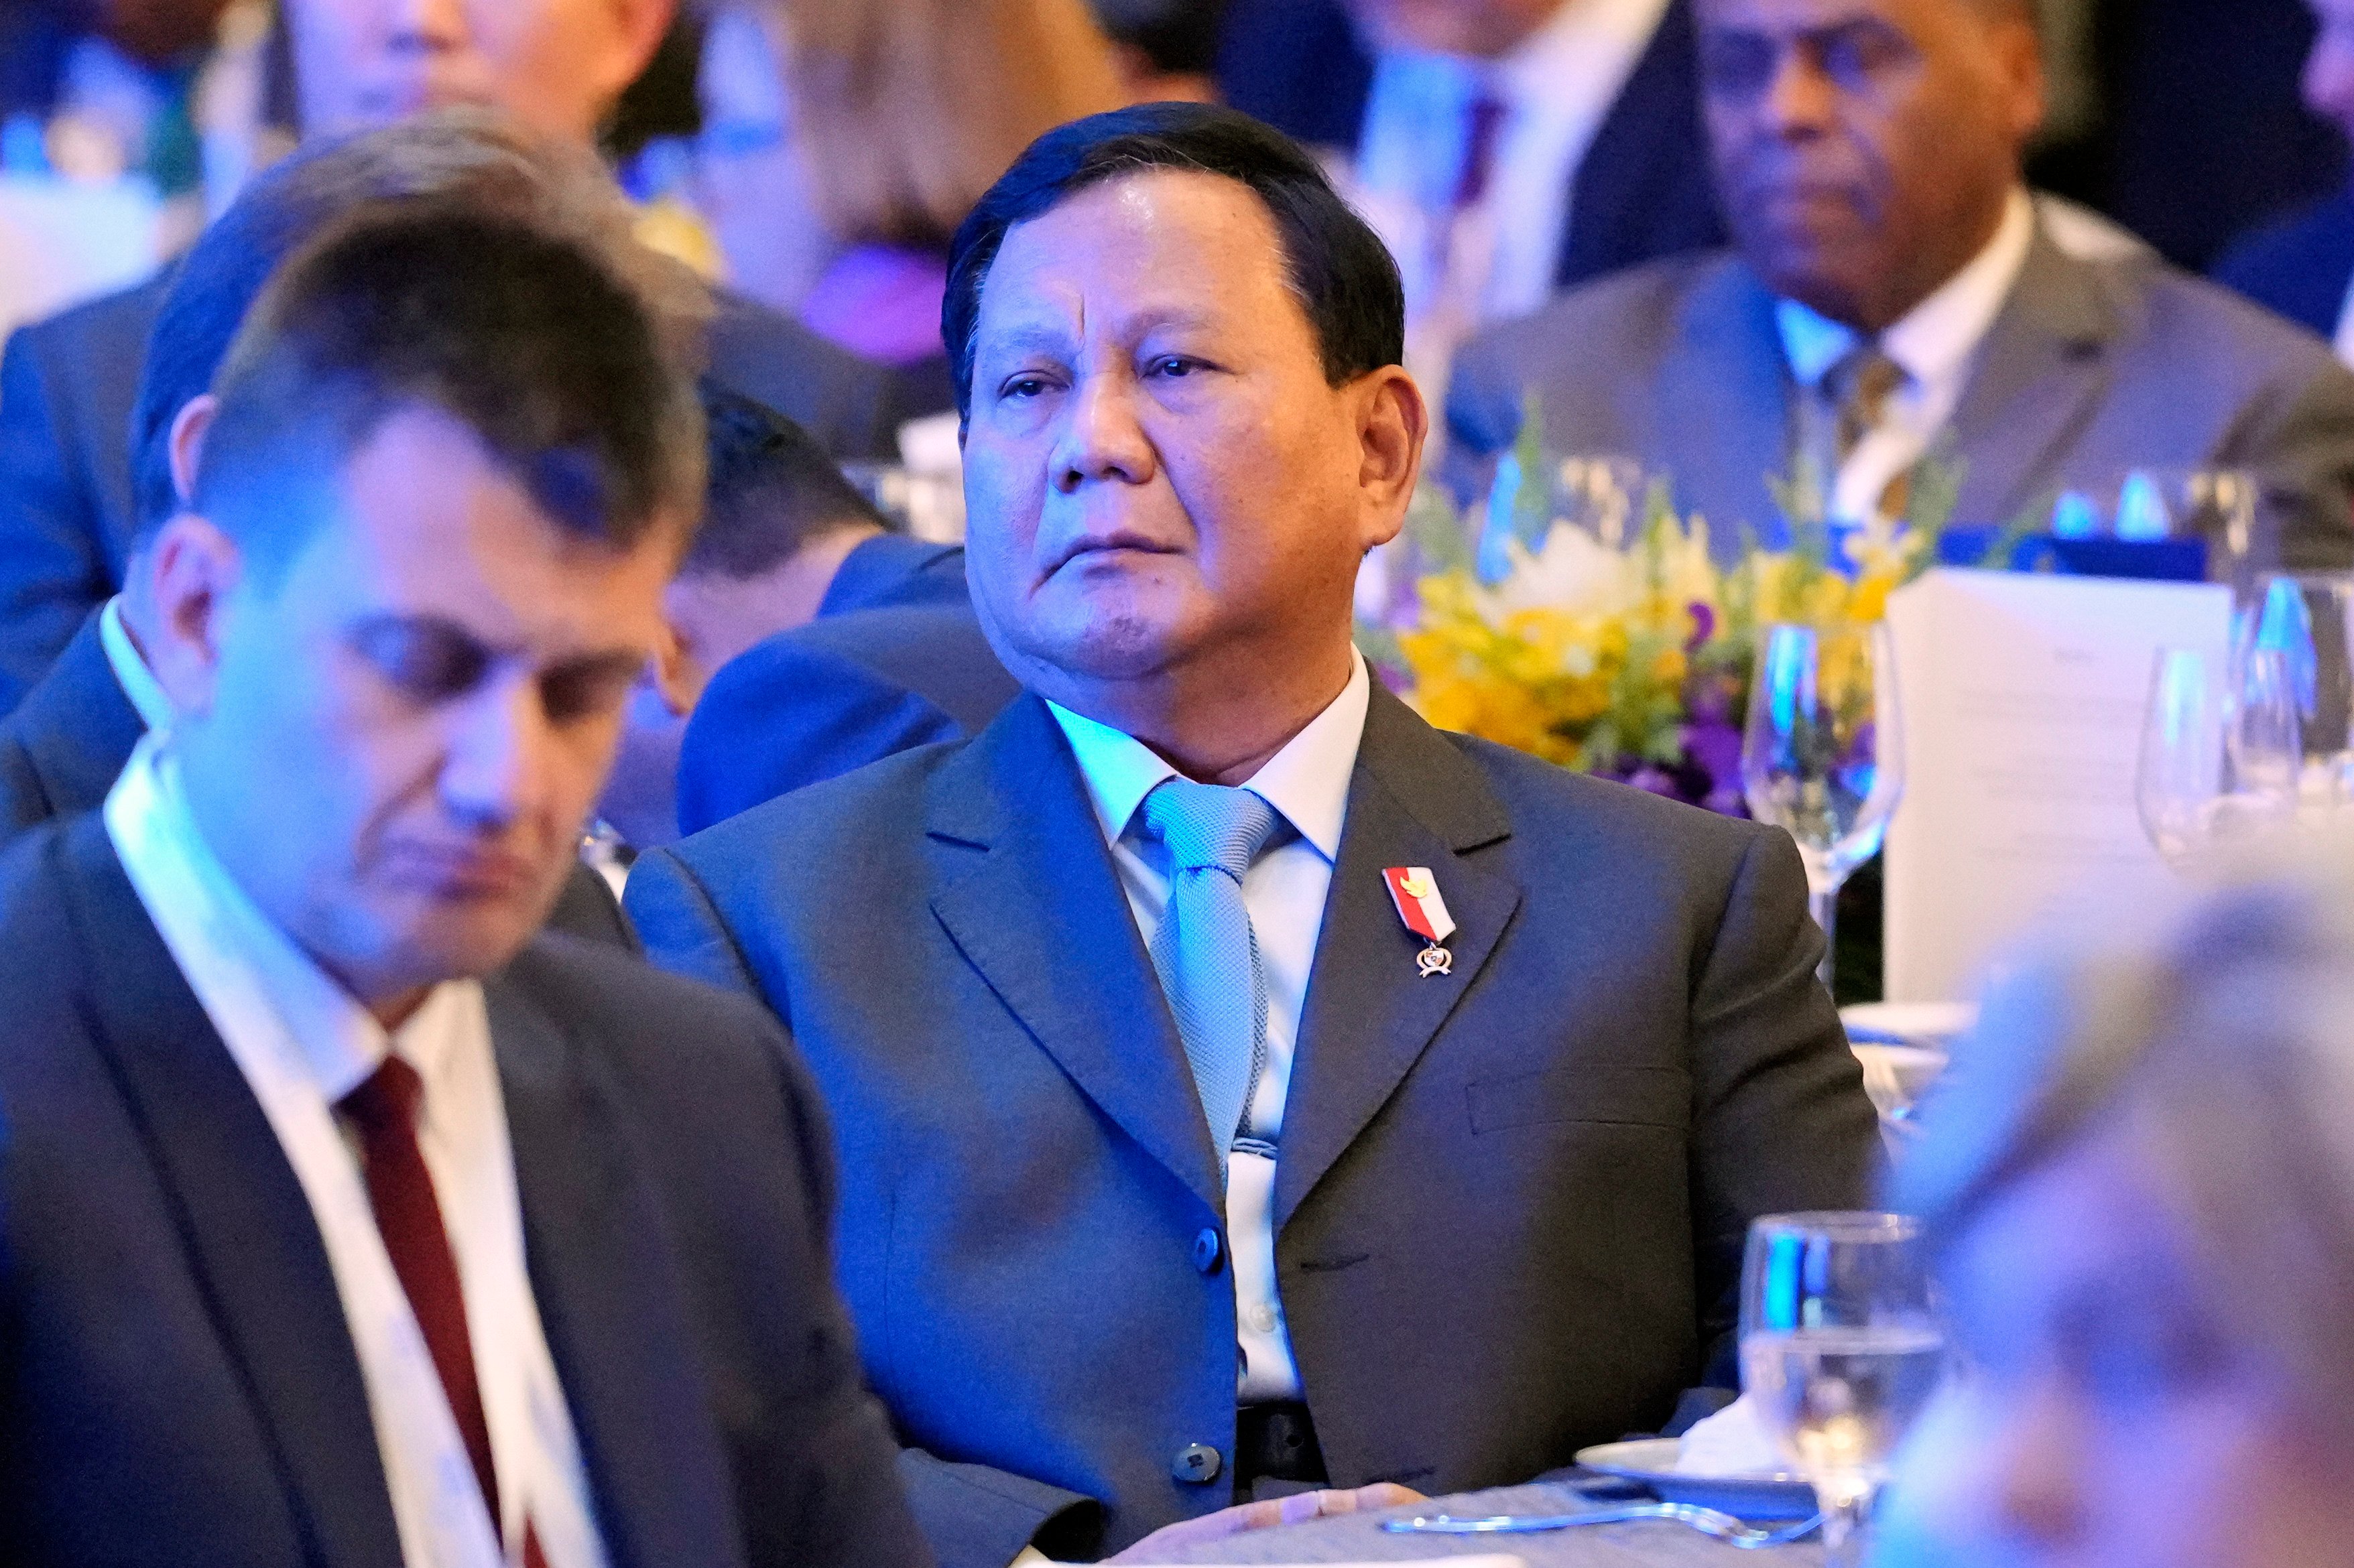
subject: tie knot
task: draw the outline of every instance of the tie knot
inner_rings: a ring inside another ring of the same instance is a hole
[[[1888,399],[1909,380],[1908,373],[1875,343],[1866,341],[1856,345],[1831,366],[1825,376],[1824,387],[1834,406],[1866,426],[1876,425]]]
[[[1172,857],[1172,870],[1220,870],[1237,881],[1279,826],[1280,819],[1273,807],[1250,789],[1203,784],[1183,779],[1171,779],[1157,786],[1143,801],[1142,813],[1147,832],[1165,844]]]
[[[375,1137],[388,1132],[413,1134],[423,1087],[421,1077],[413,1067],[398,1054],[388,1054],[376,1070],[343,1098],[339,1107],[360,1129],[364,1137]]]

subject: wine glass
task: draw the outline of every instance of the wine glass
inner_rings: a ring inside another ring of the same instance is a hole
[[[1897,1448],[1943,1375],[1945,1340],[1934,1306],[1919,1224],[1909,1216],[1874,1213],[1818,1213],[1761,1217],[1751,1226],[1744,1262],[1740,1325],[1743,1388],[1782,1452],[1813,1484],[1823,1516],[1827,1562],[1833,1568],[1852,1568],[1861,1558],[1861,1531]]]
[[[1765,629],[1757,659],[1741,756],[1743,790],[1754,818],[1788,830],[1799,848],[1809,885],[1810,906],[1827,942],[1819,976],[1827,989],[1832,984],[1835,914],[1839,889],[1852,872],[1877,853],[1902,791],[1903,747],[1892,642],[1884,623],[1814,626],[1778,623]]]
[[[2265,578],[2253,615],[2243,626],[2237,651],[2243,662],[2257,652],[2276,652],[2285,661],[2286,676],[2296,697],[2302,747],[2302,766],[2298,781],[2300,808],[2310,814],[2334,811],[2354,803],[2354,574],[2276,574]]]
[[[2163,858],[2179,867],[2194,862],[2216,844],[2292,821],[2297,811],[2303,752],[2293,666],[2282,651],[2253,646],[2230,667],[2221,666],[2200,650],[2168,648],[2158,654],[2144,722],[2135,800],[2146,832]]]

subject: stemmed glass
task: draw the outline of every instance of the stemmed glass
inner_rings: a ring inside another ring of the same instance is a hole
[[[2179,867],[2194,862],[2217,843],[2293,821],[2297,812],[2303,752],[2294,666],[2288,655],[2274,648],[2253,646],[2227,668],[2197,649],[2163,648],[2157,657],[2144,723],[2135,800],[2146,832],[2162,857]]]
[[[2277,653],[2285,662],[2286,677],[2295,696],[2302,746],[2302,767],[2298,781],[2299,805],[2306,813],[2327,813],[2354,804],[2354,574],[2279,574],[2264,578],[2253,617],[2246,617],[2237,652],[2243,662],[2258,654]]]
[[[1764,1217],[1751,1226],[1744,1262],[1740,1325],[1743,1387],[1782,1452],[1812,1483],[1824,1516],[1824,1539],[1830,1568],[1850,1568],[1861,1560],[1861,1531],[1894,1452],[1935,1389],[1943,1372],[1945,1340],[1934,1306],[1919,1224],[1907,1216],[1875,1213],[1816,1213]]]
[[[1741,759],[1743,789],[1754,818],[1788,830],[1797,845],[1808,874],[1811,909],[1827,942],[1819,976],[1828,990],[1833,980],[1833,943],[1838,892],[1849,875],[1878,852],[1903,788],[1903,745],[1891,638],[1884,623],[1827,625],[1775,624],[1764,630],[1753,683]]]

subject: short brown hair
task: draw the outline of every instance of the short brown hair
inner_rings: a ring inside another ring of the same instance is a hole
[[[1120,96],[1112,48],[1081,0],[770,0],[764,11],[787,63],[789,98],[820,214],[834,238],[847,243],[876,242],[941,250],[981,196],[1034,139],[1056,124],[1119,106]]]
[[[376,204],[345,217],[301,251],[270,283],[241,326],[215,386],[220,406],[206,440],[195,496],[197,507],[265,562],[287,558],[312,510],[283,504],[287,493],[340,470],[391,415],[406,408],[433,408],[467,427],[560,530],[618,549],[630,549],[667,523],[684,551],[701,504],[704,428],[694,388],[642,296],[591,243],[478,205],[441,202]]]

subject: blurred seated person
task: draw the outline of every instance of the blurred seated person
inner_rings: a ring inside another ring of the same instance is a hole
[[[1220,69],[1228,101],[1306,142],[1332,147],[1344,192],[1368,217],[1400,263],[1409,308],[1408,365],[1437,397],[1460,341],[1488,323],[1537,310],[1555,290],[1653,259],[1721,245],[1725,231],[1702,160],[1691,0],[1254,0],[1231,6]]]
[[[2253,300],[2333,341],[2339,359],[2354,365],[2354,187],[2338,191],[2294,215],[2243,238],[2217,263],[2214,277]],[[2305,102],[2313,112],[2354,137],[2354,0],[2308,0],[2318,27],[2305,66],[2302,87]]]
[[[808,1078],[759,1012],[594,945],[537,936],[613,753],[629,683],[660,644],[661,595],[700,507],[702,442],[689,366],[622,256],[488,208],[408,202],[354,213],[296,255],[253,309],[223,366],[188,506],[153,545],[159,635],[147,652],[175,722],[143,743],[101,812],[46,828],[0,863],[0,1507],[18,1568],[283,1568],[326,1563],[587,1568],[635,1561],[762,1568],[920,1568],[928,1560],[896,1479],[889,1430],[861,1377],[831,1269],[832,1161]]]
[[[1928,1221],[1963,1372],[1931,1406],[1892,1498],[1882,1568],[2038,1568],[2066,1563],[2160,1568],[2346,1568],[2354,1563],[2354,888],[2341,862],[2328,870],[2240,882],[2171,915],[2150,939],[2114,938],[2033,966],[2001,989],[1925,1115],[1923,1139],[1899,1168],[1895,1204]]]
[[[743,289],[845,349],[899,372],[903,407],[911,414],[936,414],[955,407],[938,334],[949,239],[975,202],[1030,140],[1051,126],[1121,101],[1110,46],[1080,0],[727,0],[706,37],[704,76],[707,207],[731,275]]]
[[[1769,476],[1816,476],[1828,518],[1875,524],[1903,514],[1923,458],[1961,464],[1958,523],[1999,525],[2048,510],[2064,486],[2102,486],[2134,466],[2253,469],[2268,491],[2280,537],[2256,540],[2258,556],[2305,568],[2354,566],[2354,380],[2312,336],[2144,253],[2089,257],[2059,243],[2022,183],[2020,156],[2042,111],[2041,47],[2031,0],[1697,0],[1710,148],[1738,249],[1663,262],[1566,293],[1533,317],[1499,326],[1466,349],[1447,409],[1458,441],[1473,452],[1496,452],[1516,438],[1526,394],[1540,399],[1546,443],[1559,452],[1628,454],[1671,480],[1680,506],[1703,514],[1728,546],[1742,524],[1781,536]]]
[[[1091,0],[1092,12],[1112,43],[1125,98],[1133,102],[1183,101],[1210,102],[1218,101],[1215,73],[1221,23],[1230,0]]]
[[[591,154],[579,146],[538,137],[509,121],[480,111],[454,111],[414,118],[379,132],[313,144],[251,183],[175,270],[146,350],[132,425],[140,524],[130,538],[122,589],[89,614],[64,651],[0,727],[0,834],[12,836],[45,821],[97,809],[143,733],[169,728],[171,705],[150,672],[147,654],[162,632],[152,573],[152,546],[160,531],[190,503],[197,459],[214,405],[208,390],[247,313],[281,261],[360,203],[455,198],[520,214],[549,228],[594,237],[608,254],[641,271],[638,285],[685,355],[707,303],[693,278],[632,242],[631,210]],[[556,921],[575,933],[629,941],[618,907],[601,881],[584,873],[567,882]]]
[[[14,706],[91,609],[121,586],[136,515],[123,442],[145,345],[172,276],[168,269],[148,283],[18,331],[0,362],[0,714]],[[671,21],[676,0],[501,0],[496,6],[411,4],[411,0],[283,0],[303,136],[326,140],[444,106],[496,107],[535,132],[587,150],[617,100],[654,51]],[[787,412],[842,457],[890,457],[904,414],[887,374],[744,299],[723,296],[708,334],[711,371],[728,385]]]
[[[663,598],[670,642],[632,693],[619,759],[599,806],[600,818],[632,851],[658,847],[737,809],[910,746],[963,732],[927,694],[981,723],[1016,691],[990,652],[970,610],[960,547],[926,544],[894,533],[807,434],[766,407],[705,384],[709,463],[704,524]],[[691,787],[695,810],[683,813],[681,749],[693,715],[705,741]],[[880,667],[838,655],[824,668],[815,662],[829,644],[871,649]],[[790,640],[787,653],[770,652],[777,635],[818,622],[826,629],[818,638]],[[902,668],[929,669],[920,693],[890,676]],[[716,694],[715,676],[727,682],[707,726],[698,707]],[[875,627],[930,631],[900,639],[872,637]],[[860,728],[880,731],[855,744]]]

